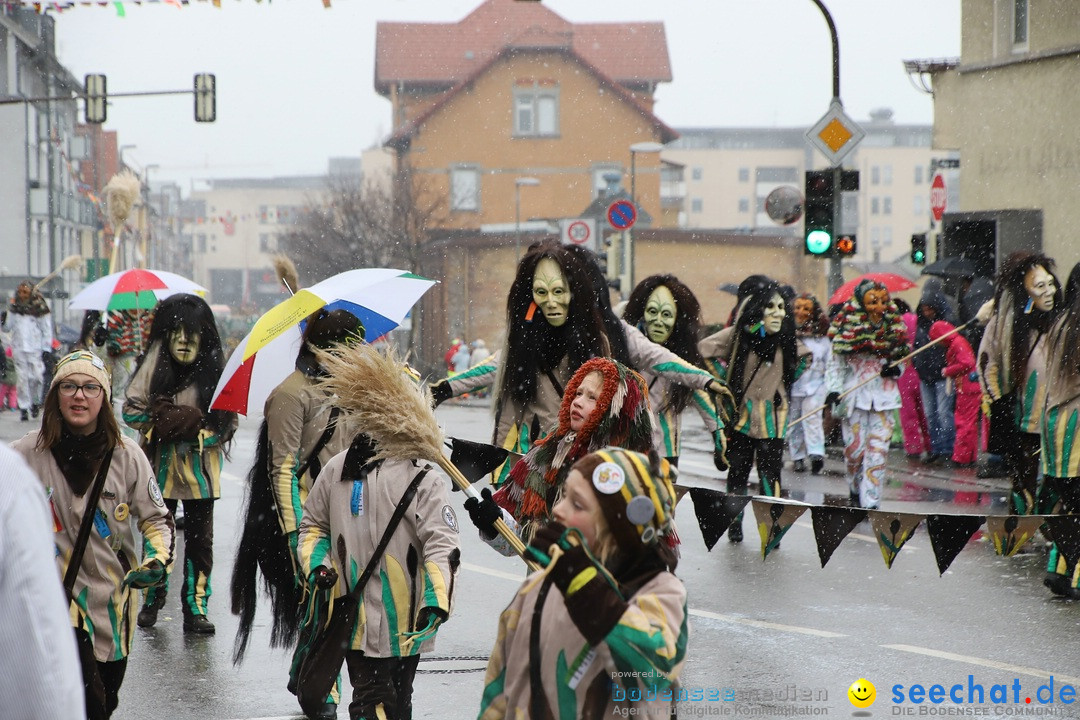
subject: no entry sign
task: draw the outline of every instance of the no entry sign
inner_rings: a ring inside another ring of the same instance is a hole
[[[619,200],[612,203],[609,207],[607,213],[607,218],[611,226],[617,230],[625,230],[630,228],[634,225],[637,216],[637,212],[633,203],[627,200]]]

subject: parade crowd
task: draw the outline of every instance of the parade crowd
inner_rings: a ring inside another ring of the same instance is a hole
[[[1080,264],[1061,287],[1050,257],[1018,252],[1002,260],[996,280],[967,278],[958,303],[929,281],[912,309],[872,277],[857,283],[844,301],[827,308],[812,295],[759,274],[743,280],[725,326],[707,334],[695,294],[672,273],[647,276],[616,310],[596,258],[585,249],[542,241],[523,254],[507,295],[505,343],[495,351],[456,339],[445,358],[449,376],[427,383],[396,357],[381,412],[404,428],[450,398],[491,389],[494,420],[483,489],[463,502],[469,518],[494,551],[520,556],[532,569],[502,614],[475,711],[479,719],[522,718],[672,717],[689,638],[675,511],[683,411],[694,409],[711,435],[714,463],[732,494],[747,494],[753,468],[763,495],[781,497],[785,451],[795,472],[823,472],[828,433],[840,431],[850,506],[881,509],[888,451],[895,439],[920,463],[972,466],[981,449],[1011,477],[1010,511],[1017,516],[1076,512],[1080,506]],[[237,425],[237,414],[210,406],[227,359],[209,306],[197,295],[171,294],[149,312],[88,313],[78,346],[46,373],[41,354],[53,351],[47,304],[28,283],[9,304],[3,327],[10,329],[21,419],[40,416],[42,425],[0,452],[0,511],[14,541],[0,546],[0,601],[26,618],[0,629],[0,646],[26,649],[0,680],[5,718],[108,718],[116,708],[137,628],[155,627],[171,586],[183,612],[183,632],[211,637],[214,507]],[[233,660],[241,662],[254,633],[257,600],[265,587],[273,620],[266,643],[292,653],[287,683],[308,718],[334,718],[344,702],[352,720],[411,719],[413,683],[421,653],[432,650],[440,626],[453,619],[455,581],[463,560],[446,467],[401,437],[391,444],[364,420],[371,393],[339,373],[375,352],[361,319],[346,310],[323,308],[306,318],[293,369],[267,396],[245,500],[245,519],[230,581],[231,609],[240,619]],[[1055,594],[1079,598],[1077,567],[1052,547],[1045,584]],[[183,506],[184,553],[177,555],[176,511]],[[743,541],[741,514],[727,530],[730,542]]]

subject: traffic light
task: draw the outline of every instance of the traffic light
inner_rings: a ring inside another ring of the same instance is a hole
[[[913,234],[911,238],[911,247],[910,258],[912,263],[916,265],[925,265],[927,257],[927,236],[924,232],[919,234]]]
[[[84,85],[86,94],[85,103],[85,124],[101,124],[106,121],[107,109],[106,76],[102,74],[86,74],[84,80]]]
[[[832,256],[834,249],[833,237],[834,229],[834,174],[832,170],[825,171],[806,171],[805,176],[804,243],[805,254],[823,257]]]
[[[856,236],[853,234],[839,235],[836,241],[836,254],[840,257],[851,257],[855,255],[857,250]]]
[[[216,118],[216,79],[214,74],[201,73],[194,76],[194,113],[196,122],[214,122]]]

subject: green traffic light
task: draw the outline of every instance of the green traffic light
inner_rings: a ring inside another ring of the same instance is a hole
[[[824,230],[816,229],[807,233],[805,239],[805,247],[808,252],[815,255],[819,255],[827,253],[830,249],[832,245],[832,239],[831,234]]]
[[[926,258],[925,252],[917,250],[912,252],[912,262],[918,264],[924,263]]]

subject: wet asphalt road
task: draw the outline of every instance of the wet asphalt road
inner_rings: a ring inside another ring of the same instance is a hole
[[[888,571],[866,522],[849,535],[823,570],[820,566],[808,513],[789,531],[780,549],[763,562],[753,521],[745,520],[746,543],[731,546],[724,538],[708,553],[694,519],[690,499],[679,504],[682,559],[678,570],[690,594],[690,645],[682,683],[697,698],[680,705],[680,716],[774,717],[1033,716],[1080,718],[1080,706],[1061,703],[1063,688],[1080,686],[1080,603],[1052,598],[1040,583],[1045,565],[1045,548],[1011,558],[996,558],[991,544],[978,534],[940,578],[925,530],[920,527]],[[209,615],[219,629],[214,637],[192,637],[182,633],[179,601],[173,593],[156,628],[138,631],[115,719],[173,718],[177,720],[302,718],[286,687],[289,653],[269,649],[266,617],[260,613],[244,665],[234,666],[230,660],[236,623],[228,611],[228,589],[245,474],[251,460],[258,418],[242,419],[216,515],[216,561]],[[497,618],[525,574],[518,560],[503,558],[477,540],[456,492],[451,498],[465,527],[462,537],[464,567],[458,580],[455,613],[440,633],[435,656],[451,660],[422,662],[414,697],[415,718],[476,718],[483,685],[482,668],[494,642]],[[901,453],[893,458],[884,509],[917,511],[1003,514],[1005,480],[977,480],[972,471],[931,470],[906,460]],[[710,458],[708,435],[688,413],[680,483],[723,489]],[[785,472],[785,489],[795,498],[818,504],[847,495],[838,460],[829,459],[825,476]],[[492,422],[487,408],[465,403],[440,407],[439,418],[449,435],[488,441]],[[856,709],[847,698],[847,687],[861,677],[876,685],[877,700],[866,710]],[[37,423],[20,423],[16,413],[1,413],[0,438],[12,441]],[[913,685],[943,685],[945,702],[912,702],[906,694]],[[994,685],[1007,687],[1007,703],[991,703]],[[1052,675],[1056,702],[1042,705],[1047,689]],[[904,702],[894,702],[899,684]],[[954,685],[957,700],[947,697]]]

